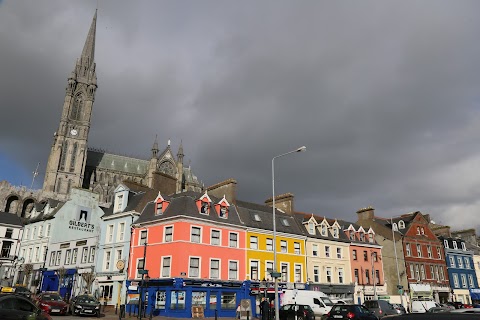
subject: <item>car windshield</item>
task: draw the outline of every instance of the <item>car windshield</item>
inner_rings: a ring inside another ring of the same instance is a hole
[[[86,296],[82,296],[77,298],[77,302],[82,303],[89,303],[93,304],[94,303],[98,303],[98,302],[94,297]]]
[[[334,313],[339,313],[343,314],[344,313],[348,313],[350,311],[351,307],[347,305],[336,305],[332,307],[331,312]]]
[[[49,294],[47,295],[43,295],[42,300],[47,301],[62,301],[62,298],[57,294]]]
[[[335,305],[329,298],[323,297],[322,299],[325,305],[327,306],[331,306]]]

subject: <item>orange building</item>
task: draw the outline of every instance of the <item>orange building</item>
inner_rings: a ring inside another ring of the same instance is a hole
[[[130,280],[129,293],[134,300],[147,291],[147,312],[153,311],[155,315],[166,315],[178,317],[189,316],[193,306],[203,307],[205,317],[220,316],[235,316],[236,309],[242,298],[251,298],[243,280],[246,273],[245,256],[246,233],[235,207],[224,197],[220,199],[209,195],[190,191],[163,197],[160,193],[156,199],[145,207],[133,231],[128,276]]]

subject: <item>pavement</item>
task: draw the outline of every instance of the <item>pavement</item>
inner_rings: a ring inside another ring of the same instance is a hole
[[[120,320],[119,315],[115,314],[115,310],[116,309],[112,308],[111,309],[107,308],[106,310],[102,312],[102,315],[100,319],[113,319]],[[184,318],[176,318],[161,316],[153,316],[152,319],[159,320],[180,320]],[[223,320],[237,320],[234,318],[223,318],[219,317],[216,319],[213,317],[211,318],[197,318],[199,319]],[[121,319],[138,319],[138,315],[133,315],[129,316],[127,311],[126,316],[126,317]],[[150,319],[148,315],[146,316],[148,317],[142,317],[142,319],[146,320]],[[259,320],[254,318],[252,319],[249,320]],[[90,318],[93,319],[95,318]]]

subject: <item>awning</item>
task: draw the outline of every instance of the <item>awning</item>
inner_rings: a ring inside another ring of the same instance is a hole
[[[473,301],[474,300],[480,300],[480,289],[470,289],[470,295]]]

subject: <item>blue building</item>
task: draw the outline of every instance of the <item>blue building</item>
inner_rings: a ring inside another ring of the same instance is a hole
[[[439,238],[443,243],[445,254],[447,268],[451,289],[451,300],[469,304],[472,304],[472,294],[475,294],[478,288],[478,283],[474,267],[473,252],[467,249],[465,240],[441,236]]]
[[[157,194],[153,190],[128,181],[125,181],[118,185],[113,194],[114,199],[113,205],[103,211],[106,213],[102,216],[101,228],[102,232],[100,236],[98,253],[96,263],[96,280],[94,284],[94,290],[100,301],[104,304],[115,306],[126,303],[127,272],[129,265],[131,230],[132,224],[136,221],[147,201],[155,198]]]

